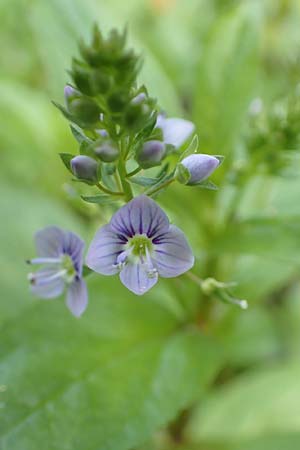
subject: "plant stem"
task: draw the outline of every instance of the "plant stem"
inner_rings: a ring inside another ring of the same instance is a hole
[[[120,191],[121,192],[118,192],[112,191],[103,186],[99,181],[96,185],[98,188],[100,190],[110,195],[118,196],[122,196],[126,194],[125,193]]]
[[[124,146],[124,140],[123,143],[121,138],[120,145],[120,157],[118,167],[119,177],[121,182],[125,197],[126,202],[129,202],[133,197],[132,189],[131,188],[130,184],[126,179],[127,175],[126,168],[125,163],[126,165],[126,143]]]
[[[175,181],[175,178],[173,178],[166,180],[166,181],[155,188],[151,191],[150,189],[148,192],[145,193],[149,196],[152,195],[157,192],[171,184],[171,183]]]
[[[202,284],[204,280],[199,277],[193,273],[191,272],[186,272],[186,274],[185,275],[191,279],[193,281],[202,289]]]
[[[114,178],[117,186],[120,191],[122,190],[122,185],[120,180],[119,173],[116,171],[114,174]]]
[[[141,171],[142,169],[139,165],[137,168],[127,174],[127,178],[131,177],[135,175]]]

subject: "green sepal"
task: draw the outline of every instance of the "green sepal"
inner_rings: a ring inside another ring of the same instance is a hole
[[[155,112],[146,122],[144,127],[142,129],[138,134],[136,138],[136,140],[139,144],[141,140],[145,141],[144,140],[148,139],[152,132],[155,126],[157,119],[157,113]]]
[[[85,278],[92,274],[93,272],[93,270],[88,267],[89,266],[83,265],[82,272],[82,277]]]
[[[158,140],[163,141],[163,132],[161,128],[154,128],[151,134],[148,139],[149,140]]]
[[[112,199],[112,197],[108,195],[104,194],[97,194],[99,195],[91,196],[81,196],[82,200],[86,201],[87,203],[100,204],[108,204],[116,200],[117,199]]]
[[[62,161],[65,166],[69,171],[70,172],[74,175],[72,171],[70,161],[77,155],[73,155],[68,153],[59,153],[59,155]]]
[[[72,180],[73,182],[82,183],[86,184],[90,186],[93,186],[98,182],[94,181],[88,180],[81,178],[83,179],[76,178],[72,178]]]
[[[175,173],[175,177],[178,182],[182,184],[186,185],[190,179],[191,176],[189,171],[182,163],[178,163],[176,167]]]
[[[217,160],[218,158],[219,164],[218,168],[224,161],[225,159],[225,156],[221,155],[211,155],[214,156]]]
[[[79,148],[79,151],[81,155],[85,155],[94,158],[92,159],[96,159],[95,156],[94,152],[91,146],[92,141],[82,141]]]
[[[189,186],[196,186],[204,189],[213,190],[215,191],[219,189],[217,185],[216,185],[212,182],[208,180],[205,180],[199,183],[195,183]]]
[[[102,168],[101,164],[98,163],[97,170],[97,180],[100,181],[101,181],[102,177]]]
[[[59,110],[66,119],[78,125],[79,127],[84,128],[86,124],[85,124],[79,119],[72,114],[63,106],[55,101],[52,100],[52,104]]]
[[[134,184],[140,185],[145,187],[152,186],[156,185],[160,180],[159,178],[154,178],[139,176],[141,177],[132,177],[127,180]]]
[[[71,131],[73,136],[80,145],[83,142],[92,143],[93,141],[85,135],[81,128],[79,127],[75,124],[71,124],[70,127]]]
[[[154,191],[159,190],[160,186],[161,186],[166,182],[174,178],[175,172],[175,170],[166,176],[162,177],[161,177],[157,183],[151,186],[151,188],[147,191],[144,193],[148,195],[149,193],[151,196],[152,191]]]
[[[198,152],[199,143],[199,139],[197,134],[195,134],[192,140],[187,148],[182,154],[180,158],[180,161],[190,155]]]

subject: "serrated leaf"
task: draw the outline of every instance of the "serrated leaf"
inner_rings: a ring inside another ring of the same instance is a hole
[[[72,171],[70,161],[76,156],[68,153],[59,153],[59,155],[61,159],[65,166],[72,175],[74,175]]]

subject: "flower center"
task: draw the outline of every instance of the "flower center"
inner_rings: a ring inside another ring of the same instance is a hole
[[[61,269],[66,272],[65,273],[63,277],[64,279],[67,283],[71,283],[74,279],[76,275],[76,271],[71,257],[67,254],[64,254],[61,259]]]
[[[137,234],[128,240],[126,247],[131,250],[131,255],[135,256],[136,257],[146,257],[148,251],[149,252],[151,253],[151,251],[153,247],[152,240],[148,238],[145,234]]]

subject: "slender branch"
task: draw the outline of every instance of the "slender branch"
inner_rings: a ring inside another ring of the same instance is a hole
[[[124,193],[125,197],[125,199],[128,203],[133,197],[133,193],[130,184],[126,179],[127,174],[126,171],[126,165],[125,167],[126,161],[125,157],[126,153],[126,149],[125,145],[124,140],[121,139],[120,144],[120,157],[118,166],[118,170],[120,179]]]
[[[114,174],[114,178],[117,186],[120,191],[122,190],[122,185],[120,179],[119,173],[116,171]]]
[[[121,191],[120,192],[112,191],[103,186],[99,181],[96,185],[98,188],[100,190],[110,195],[118,196],[122,196],[126,194],[125,193]]]
[[[202,284],[204,280],[199,277],[193,273],[189,271],[190,272],[186,272],[185,275],[193,281],[201,288],[202,288]]]
[[[152,195],[157,192],[171,184],[171,183],[175,181],[175,178],[170,178],[172,179],[167,180],[163,183],[152,190],[153,191],[149,190],[148,192],[145,193],[149,196]]]
[[[141,171],[142,169],[139,165],[137,168],[127,174],[127,178],[131,177],[135,175]]]

